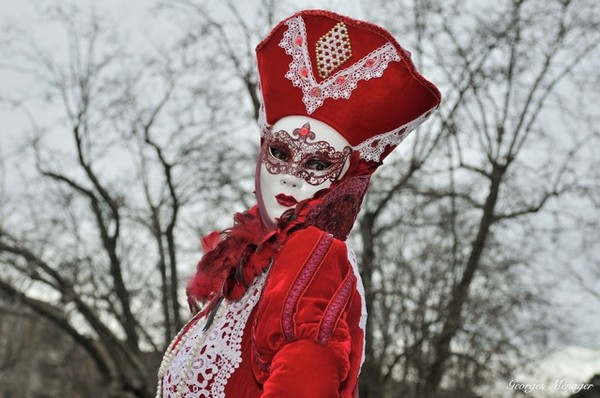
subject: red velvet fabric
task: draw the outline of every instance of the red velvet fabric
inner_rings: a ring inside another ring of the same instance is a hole
[[[306,215],[314,206],[299,206],[295,220],[299,229],[289,225],[277,233],[270,247],[262,247],[269,253],[275,253],[261,297],[245,326],[242,342],[242,363],[229,379],[225,391],[227,397],[295,396],[286,394],[280,395],[282,391],[300,396],[317,397],[332,396],[350,398],[356,389],[363,351],[364,332],[360,327],[362,304],[362,299],[357,290],[357,279],[349,262],[346,244],[341,240],[318,228],[305,225]],[[271,262],[259,255],[252,256],[245,266],[252,270],[263,269]],[[295,385],[302,379],[306,380],[301,389]],[[256,216],[256,208],[249,212],[248,216]],[[264,239],[261,235],[252,238],[260,241]],[[210,306],[204,311],[206,316],[210,311]]]
[[[242,363],[229,379],[225,389],[225,396],[239,398],[273,398],[277,397],[320,398],[330,397],[353,398],[358,384],[358,374],[363,352],[363,332],[359,326],[361,315],[361,298],[356,289],[356,279],[347,258],[346,244],[313,227],[292,233],[277,255],[271,269],[259,303],[252,313],[245,327],[242,342]],[[350,281],[350,295],[344,300],[343,287],[346,281]],[[286,336],[289,326],[285,325],[291,320],[292,336]],[[286,304],[291,300],[296,304],[291,310]],[[326,327],[330,323],[334,327],[331,331]],[[307,281],[301,278],[310,275]]]
[[[342,373],[340,367],[340,361],[335,356],[331,349],[321,345],[312,340],[298,340],[282,347],[276,355],[271,366],[270,377],[265,381],[262,398],[279,398],[283,397],[290,398],[328,398],[340,396],[339,389]]]
[[[252,364],[256,378],[263,386],[265,396],[342,397],[352,397],[358,381],[358,372],[363,350],[363,334],[359,327],[361,308],[361,299],[356,289],[356,278],[349,263],[345,243],[314,227],[309,227],[291,235],[276,257],[263,292],[256,315],[256,325],[253,333],[255,358]],[[348,286],[348,294],[343,290]]]

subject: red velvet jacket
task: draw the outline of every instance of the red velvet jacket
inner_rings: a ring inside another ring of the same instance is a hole
[[[274,257],[272,265],[263,275],[259,275],[240,300],[221,304],[207,331],[201,329],[206,323],[208,317],[196,317],[184,328],[171,347],[161,368],[162,375],[159,390],[163,397],[312,397],[354,397],[357,391],[358,375],[363,358],[365,314],[360,279],[351,254],[344,242],[312,226],[292,233]]]

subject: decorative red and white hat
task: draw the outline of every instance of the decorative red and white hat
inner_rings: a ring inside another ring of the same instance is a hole
[[[436,86],[424,78],[416,69],[410,59],[410,53],[399,45],[389,32],[379,26],[322,10],[302,11],[279,23],[267,37],[256,48],[261,93],[263,102],[259,122],[264,133],[269,127],[283,117],[293,115],[305,115],[324,122],[340,132],[364,161],[380,163],[402,140],[411,131],[427,119],[440,103],[441,95]]]

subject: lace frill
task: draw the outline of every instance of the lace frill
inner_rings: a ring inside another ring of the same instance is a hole
[[[230,377],[240,365],[242,360],[242,351],[241,346],[245,326],[252,311],[259,300],[268,271],[258,276],[240,300],[232,302],[224,302],[218,312],[208,330],[204,331],[206,317],[199,320],[182,335],[173,349],[171,362],[166,368],[164,375],[158,375],[162,377],[161,390],[163,398],[180,398],[203,397],[220,398],[225,397],[225,387]]]

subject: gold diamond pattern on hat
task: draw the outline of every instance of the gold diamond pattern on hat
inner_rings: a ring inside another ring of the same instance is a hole
[[[316,45],[317,67],[319,75],[323,79],[328,77],[342,64],[352,56],[352,51],[349,37],[346,25],[343,22],[339,22],[326,34],[319,39]]]

